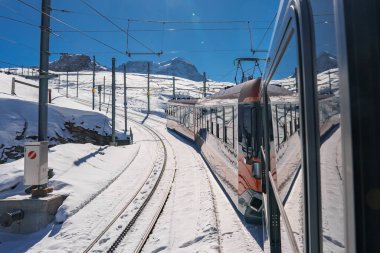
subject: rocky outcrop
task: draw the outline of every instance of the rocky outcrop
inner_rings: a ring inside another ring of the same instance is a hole
[[[49,64],[49,69],[53,71],[61,72],[65,72],[67,71],[72,72],[74,71],[93,70],[93,64],[92,60],[89,56],[81,54],[61,54],[60,58],[58,60],[54,61]],[[107,70],[107,68],[97,63],[96,64],[95,69],[98,70]]]
[[[126,69],[128,73],[137,73],[146,74],[148,69],[148,62],[150,65],[150,74],[159,74],[180,77],[195,81],[203,81],[203,75],[200,74],[195,66],[191,63],[182,58],[177,57],[171,60],[157,63],[156,62],[142,61],[128,61],[126,64]],[[116,68],[119,72],[123,70],[123,64]]]
[[[95,145],[107,145],[111,142],[112,136],[105,134],[106,135],[99,134],[96,130],[87,129],[81,126],[77,125],[73,122],[68,121],[64,123],[65,129],[70,133],[70,137],[66,137],[60,136],[56,131],[55,136],[48,136],[49,142],[55,144],[49,144],[49,147],[55,146],[56,144],[75,143],[80,143],[82,144],[87,143],[91,143]],[[0,144],[0,164],[20,159],[24,156],[24,145],[17,145],[6,147],[2,144]],[[35,136],[26,136],[24,135],[27,128],[27,122],[21,134],[16,136],[15,139],[18,140],[22,139],[24,141],[37,141],[39,137]],[[94,126],[97,128],[102,128],[98,126]],[[118,139],[116,136],[116,140]]]
[[[330,69],[337,68],[337,61],[336,56],[334,56],[331,54],[327,52],[324,51],[318,56],[317,61],[317,73],[321,73],[322,72]]]

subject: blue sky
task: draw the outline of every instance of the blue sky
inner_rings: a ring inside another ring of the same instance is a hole
[[[251,57],[251,42],[247,22],[218,24],[210,23],[183,23],[169,24],[139,22],[143,20],[210,21],[250,21],[250,26],[252,33],[252,45],[254,49],[268,49],[272,29],[264,35],[277,10],[279,0],[182,0],[147,0],[141,1],[109,0],[85,0],[126,31],[129,23],[130,34],[135,37],[154,52],[164,51],[160,57],[149,55],[133,55],[129,57],[77,33],[66,32],[73,29],[52,20],[51,27],[59,36],[51,35],[50,45],[51,61],[58,58],[60,53],[83,53],[91,56],[95,55],[98,62],[109,67],[112,57],[116,57],[117,65],[130,60],[141,60],[164,61],[176,57],[182,57],[195,64],[200,72],[206,72],[209,78],[222,81],[233,81],[235,74],[234,59],[238,57]],[[127,51],[126,35],[93,11],[79,0],[51,0],[53,10],[52,15],[79,29],[87,31],[108,31],[106,32],[88,32],[89,35],[122,52]],[[39,59],[39,28],[34,26],[15,22],[0,17],[0,60],[21,65],[38,65]],[[0,0],[0,16],[25,21],[38,26],[40,22],[40,13],[14,0]],[[148,52],[146,48],[129,38],[128,49],[132,52]],[[39,9],[41,5],[41,0],[23,0]],[[257,53],[256,57],[265,57],[265,53]],[[8,65],[0,62],[0,66],[6,67]],[[128,18],[139,21],[128,22]],[[245,66],[246,70],[252,66]],[[169,29],[178,29],[173,32]]]

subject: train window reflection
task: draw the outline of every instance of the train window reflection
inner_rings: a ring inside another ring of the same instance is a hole
[[[234,124],[233,113],[234,107],[225,107],[225,123],[226,133],[225,142],[230,145],[233,146],[233,142],[234,132],[233,134],[234,128]]]
[[[343,178],[344,169],[342,162],[342,152],[340,122],[340,109],[339,70],[337,62],[336,37],[334,11],[333,2],[328,0],[311,1],[314,17],[315,43],[316,47],[317,65],[317,82],[318,100],[320,143],[320,159],[322,222],[322,226],[323,252],[345,252],[346,242],[345,243],[344,194],[344,176]]]
[[[303,251],[303,238],[304,216],[303,202],[304,192],[302,173],[302,150],[301,141],[299,133],[299,94],[298,55],[298,49],[295,35],[293,34],[279,63],[267,87],[269,102],[269,107],[271,118],[272,130],[273,132],[268,135],[273,136],[270,153],[271,160],[271,172],[275,181],[275,186],[282,202],[277,204],[283,206],[290,224],[290,228],[285,225],[284,218],[286,217],[281,217],[280,223],[281,237],[281,247],[283,252],[292,252],[291,242],[293,238],[297,244],[300,251]]]

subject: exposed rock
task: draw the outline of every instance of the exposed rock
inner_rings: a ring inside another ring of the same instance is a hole
[[[327,52],[324,51],[318,56],[317,61],[317,73],[321,73],[322,72],[330,69],[337,68],[337,61],[336,56],[334,56]]]
[[[128,61],[126,64],[126,69],[128,73],[138,73],[145,74],[147,73],[148,63],[150,64],[150,74],[159,74],[180,77],[188,79],[195,81],[203,81],[203,75],[200,74],[195,66],[191,63],[181,58],[178,57],[171,60],[157,63],[156,62],[142,61]],[[123,65],[116,68],[119,72],[123,70]]]
[[[74,143],[79,143],[83,144],[86,143],[91,143],[95,145],[108,145],[111,141],[112,136],[106,135],[100,135],[97,131],[89,129],[84,128],[76,125],[72,122],[64,122],[65,130],[70,131],[71,137],[69,138],[65,138],[61,136],[56,132],[56,136],[49,136],[49,142],[57,144]],[[0,150],[3,150],[0,154],[0,164],[23,158],[24,154],[24,146],[18,145],[13,146],[9,147],[4,147],[4,145],[0,143]],[[27,126],[26,122],[21,135],[16,136],[16,139],[20,139],[22,135],[22,139],[26,141],[35,141],[38,139],[37,136],[24,136]],[[49,145],[50,148],[56,145]]]
[[[68,71],[71,72],[75,71],[92,70],[93,68],[93,64],[92,60],[89,56],[81,54],[61,54],[60,58],[59,59],[54,61],[49,64],[49,69],[53,71],[62,72]],[[96,70],[107,70],[107,68],[97,63],[96,64]]]

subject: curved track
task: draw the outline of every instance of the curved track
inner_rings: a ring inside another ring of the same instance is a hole
[[[150,127],[142,124],[138,121],[134,119],[130,119],[128,120],[140,125],[157,138],[160,142],[162,146],[164,153],[164,158],[161,170],[159,175],[150,192],[126,226],[119,234],[116,239],[109,248],[106,252],[114,252],[118,247],[136,222],[139,217],[142,213],[154,194],[160,183],[167,166],[167,145],[169,145],[164,142],[164,138],[160,136],[157,132]],[[174,170],[171,176],[170,183],[166,187],[164,195],[161,200],[159,205],[147,227],[143,235],[135,249],[134,252],[140,252],[144,246],[158,219],[165,205],[170,194],[172,183],[174,180],[176,170]],[[149,179],[149,176],[144,183],[135,191],[132,198],[126,203],[122,209],[91,243],[83,252],[90,252],[94,247],[101,239],[111,228],[120,217],[124,214],[126,210],[136,198],[138,194],[142,192],[144,186]],[[78,102],[85,105],[91,105],[88,101],[80,99],[74,99]],[[133,115],[139,117],[144,118],[143,116],[138,114],[139,113],[127,112]],[[165,123],[158,120],[150,119],[162,124]],[[117,116],[123,116],[119,112]],[[121,110],[123,108],[117,108],[117,110]]]

